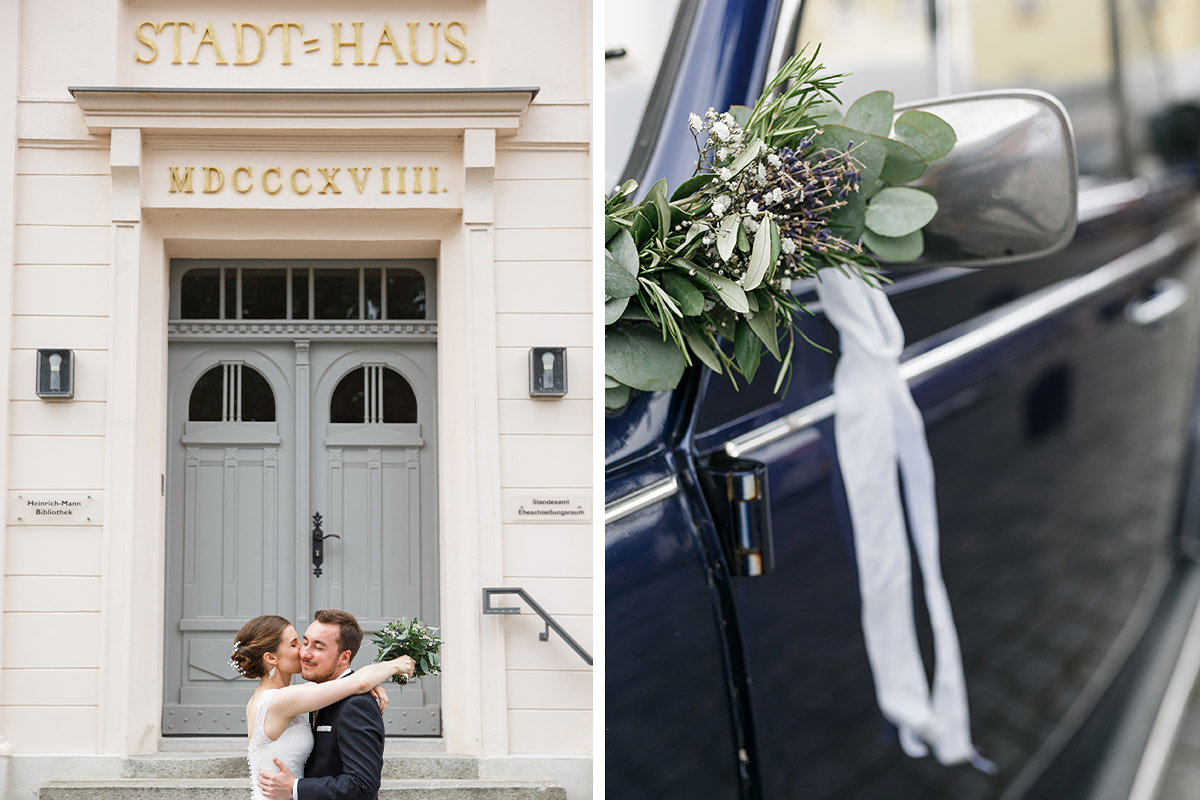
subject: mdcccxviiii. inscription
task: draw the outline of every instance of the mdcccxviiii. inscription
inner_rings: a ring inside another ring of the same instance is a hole
[[[223,192],[246,194],[257,192],[274,195],[284,192],[299,195],[339,195],[345,192],[380,194],[436,194],[448,192],[449,188],[439,181],[439,166],[371,166],[349,167],[275,166],[256,170],[253,166],[172,165],[167,167],[168,194],[217,194]]]
[[[234,22],[220,24],[200,23],[194,20],[145,20],[135,26],[137,44],[133,55],[136,63],[149,64],[168,57],[172,65],[250,66],[273,60],[286,67],[299,58],[328,59],[331,66],[394,66],[475,63],[468,53],[466,24],[460,21],[402,22],[393,27],[391,23],[331,22],[328,29],[315,30],[297,21]]]

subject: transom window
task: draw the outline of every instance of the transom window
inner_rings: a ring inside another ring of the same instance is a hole
[[[189,422],[270,422],[276,420],[275,399],[270,385],[265,377],[255,369],[240,362],[230,361],[221,363],[206,371],[196,382],[189,398]]]
[[[417,404],[414,391],[408,381],[398,372],[383,365],[366,364],[345,375],[335,388],[330,401],[330,423],[378,424],[383,423],[417,423]]]
[[[186,270],[179,280],[180,319],[263,320],[375,320],[426,319],[427,294],[424,274],[414,269],[384,266],[340,267],[304,266],[204,266]]]

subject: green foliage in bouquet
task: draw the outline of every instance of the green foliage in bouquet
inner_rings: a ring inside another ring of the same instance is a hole
[[[374,663],[397,658],[404,655],[410,656],[415,662],[413,679],[440,674],[440,649],[443,641],[436,634],[438,629],[425,626],[415,618],[410,621],[403,617],[385,624],[373,640],[379,650]],[[394,675],[389,679],[393,682],[403,684],[409,682],[405,675]]]
[[[782,363],[775,392],[788,378],[797,335],[794,314],[804,308],[791,293],[792,282],[832,267],[877,283],[876,257],[899,263],[920,257],[924,246],[922,230],[938,211],[935,197],[922,189],[900,185],[919,179],[930,161],[948,155],[957,139],[951,126],[934,114],[912,110],[894,119],[894,96],[882,90],[856,100],[841,117],[833,104],[840,75],[825,75],[817,59],[819,48],[810,55],[804,49],[786,63],[754,105],[689,117],[698,152],[697,173],[669,194],[665,179],[655,182],[639,204],[631,200],[637,186],[630,180],[605,201],[606,407],[621,408],[634,390],[674,389],[686,368],[697,361],[738,384],[738,376],[752,382],[765,350]]]

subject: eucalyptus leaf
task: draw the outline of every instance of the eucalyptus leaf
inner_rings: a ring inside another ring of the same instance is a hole
[[[606,374],[604,377],[604,388],[615,388],[622,385],[619,381]]]
[[[776,322],[775,308],[769,297],[759,297],[760,310],[745,319],[752,330],[777,360],[781,357],[778,345],[778,339],[779,333]]]
[[[923,251],[923,234],[920,229],[901,237],[885,237],[868,230],[864,234],[864,242],[869,249],[882,259],[894,262],[902,262],[911,261],[919,257]]]
[[[629,296],[622,298],[610,299],[605,301],[604,315],[605,325],[609,325],[617,321],[625,311],[629,303]]]
[[[894,94],[889,91],[876,91],[863,96],[853,103],[847,111],[844,118],[844,126],[876,135],[886,137],[891,129],[894,112]]]
[[[925,161],[917,150],[902,141],[880,137],[874,139],[886,149],[886,156],[880,178],[887,183],[900,184],[907,183],[915,180],[923,174],[927,166]]]
[[[630,274],[624,266],[606,252],[605,257],[605,291],[606,297],[612,299],[627,298],[637,293],[639,287],[638,280],[635,276]]]
[[[704,307],[704,295],[689,279],[669,271],[662,273],[662,282],[664,290],[673,298],[684,316],[695,316],[701,313]]]
[[[703,173],[684,180],[671,196],[670,201],[675,202],[683,200],[693,195],[702,188],[712,181],[716,176],[712,173]]]
[[[762,342],[744,319],[738,321],[735,332],[734,351],[735,359],[747,382],[752,382],[761,361]]]
[[[864,218],[866,227],[877,234],[897,238],[921,229],[933,218],[938,209],[936,198],[927,192],[908,187],[889,187],[880,191],[868,204]]]
[[[606,216],[605,223],[605,238],[606,246],[616,233],[622,229],[620,225],[614,220]]]
[[[718,295],[724,304],[732,311],[738,313],[745,313],[750,310],[747,297],[743,289],[734,281],[707,270],[696,268],[696,277],[711,287]]]
[[[621,325],[607,332],[605,346],[605,373],[626,385],[638,389],[653,391],[673,389],[678,383],[685,369],[685,363],[683,355],[671,340],[664,341],[660,333],[650,326],[638,325]]]
[[[624,385],[619,385],[613,388],[605,388],[605,408],[612,410],[621,409],[627,405],[630,399],[632,391],[631,387]]]
[[[773,262],[771,260],[771,228],[775,223],[765,215],[755,234],[749,265],[743,283],[744,290],[749,291],[758,287],[766,276],[769,268]]]
[[[738,227],[737,248],[740,253],[749,253],[751,248],[750,240],[745,225],[739,225]]]
[[[865,229],[864,219],[867,200],[865,193],[861,192],[851,192],[846,199],[846,205],[832,212],[829,217],[829,225],[835,234],[848,241],[855,242],[862,236]]]
[[[809,117],[819,124],[839,124],[843,121],[843,117],[836,105],[830,102],[821,101],[813,104],[808,113]]]
[[[637,276],[639,269],[639,259],[637,246],[632,235],[629,231],[622,229],[609,240],[607,250],[614,260],[623,267],[630,276]]]
[[[918,150],[928,162],[948,155],[957,140],[953,127],[936,115],[925,111],[912,110],[902,113],[896,120],[896,137],[905,141]],[[919,146],[918,142],[924,143],[924,140],[914,136],[915,141],[908,141],[908,137],[913,135],[914,128],[924,134],[933,144],[928,153]]]
[[[740,225],[740,219],[737,215],[731,214],[722,219],[719,224],[717,234],[717,250],[722,260],[728,260],[732,254],[737,241],[737,236]]]

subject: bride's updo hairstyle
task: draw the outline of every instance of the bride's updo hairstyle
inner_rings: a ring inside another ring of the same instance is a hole
[[[278,648],[284,632],[291,623],[284,618],[276,615],[262,615],[248,621],[237,633],[233,650],[230,657],[230,666],[244,678],[259,678],[266,674],[267,670],[263,657],[266,653],[275,652]]]

